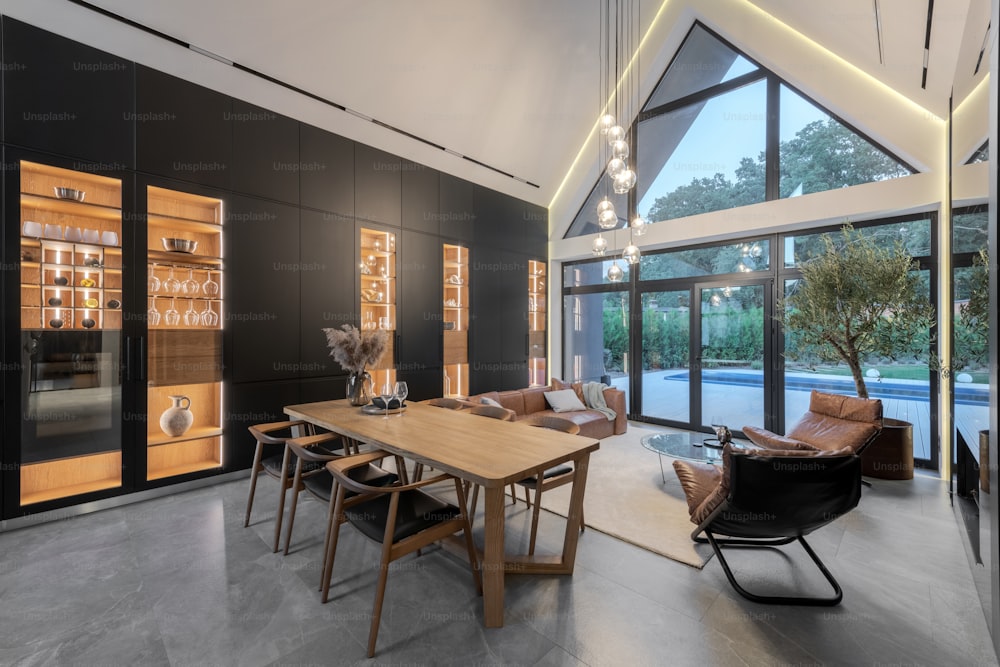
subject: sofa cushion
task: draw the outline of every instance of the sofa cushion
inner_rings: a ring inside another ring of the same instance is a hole
[[[504,391],[499,393],[497,399],[502,407],[512,410],[519,416],[526,414],[525,411],[523,396],[521,390],[513,390],[511,391]]]
[[[490,405],[496,407],[503,407],[498,400],[495,399],[488,396],[483,396],[479,398],[479,403],[485,405]]]
[[[528,415],[549,409],[545,398],[545,394],[549,391],[548,387],[532,387],[521,391],[524,404],[524,414]]]
[[[560,413],[564,412],[583,411],[587,409],[585,404],[578,398],[573,390],[567,389],[568,390],[549,391],[544,394],[545,399],[555,412]]]
[[[581,403],[586,403],[583,393],[582,382],[567,383],[557,378],[552,378],[551,383],[551,388],[555,391],[568,389],[572,389],[577,395]]]
[[[799,440],[776,434],[763,428],[748,425],[743,427],[743,432],[746,437],[755,444],[766,449],[789,449],[812,450],[816,449],[815,447]]]

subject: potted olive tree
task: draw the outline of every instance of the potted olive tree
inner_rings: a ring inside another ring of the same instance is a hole
[[[786,357],[844,362],[849,369],[859,398],[869,398],[862,366],[867,360],[877,356],[897,359],[907,356],[914,358],[927,351],[934,314],[926,287],[914,271],[915,262],[900,241],[887,248],[878,244],[874,237],[857,231],[848,223],[838,235],[824,234],[819,254],[801,264],[802,278],[778,305],[786,336]],[[865,474],[886,478],[907,479],[912,477],[912,423],[886,418],[882,433],[863,455]]]

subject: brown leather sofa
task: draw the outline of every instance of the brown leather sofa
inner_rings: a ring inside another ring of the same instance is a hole
[[[848,447],[855,454],[860,454],[880,433],[883,425],[882,404],[879,399],[865,399],[812,390],[809,409],[784,437],[759,427],[744,426],[742,430],[747,438],[757,445],[769,449],[832,450]]]
[[[573,422],[580,426],[580,435],[599,439],[625,433],[627,428],[627,417],[624,392],[614,388],[606,388],[603,392],[606,405],[616,413],[615,419],[610,421],[604,413],[592,409],[557,413],[551,409],[544,396],[546,392],[562,389],[574,389],[583,402],[581,383],[568,384],[553,379],[553,386],[545,387],[536,387],[498,392],[489,392],[469,397],[468,403],[479,404],[484,396],[497,402],[502,406],[515,412],[515,421],[534,415],[555,415]]]

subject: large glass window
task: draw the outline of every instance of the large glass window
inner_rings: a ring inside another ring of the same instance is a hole
[[[782,198],[791,197],[908,175],[909,169],[787,86],[781,85],[779,131],[780,194]]]
[[[953,319],[954,323],[952,368],[954,372],[953,410],[955,426],[968,445],[976,446],[978,432],[989,428],[989,371],[988,322],[982,322],[981,304],[988,302],[988,288],[989,272],[980,251],[986,251],[988,239],[988,211],[986,206],[955,210],[952,217],[953,231]]]
[[[638,210],[649,222],[656,222],[765,201],[765,172],[763,168],[766,133],[766,82],[759,81],[746,86],[641,122],[638,126],[638,179],[637,188]]]
[[[690,421],[690,315],[691,290],[660,291],[642,293],[642,402],[641,413],[669,421],[686,422]]]
[[[765,271],[769,269],[770,259],[770,242],[766,238],[723,245],[718,245],[674,251],[646,254],[641,257],[639,277],[642,281],[724,274],[738,272]]]
[[[624,291],[564,295],[563,309],[564,327],[564,381],[602,381],[626,392],[626,400],[628,389],[629,332],[629,294]]]

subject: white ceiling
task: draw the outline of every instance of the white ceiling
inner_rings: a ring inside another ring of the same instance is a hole
[[[341,0],[170,0],[90,0],[95,5],[337,103],[539,186],[518,186],[522,197],[547,206],[591,130],[598,108],[598,0],[372,0],[365,2]],[[799,0],[746,0],[889,85],[938,116],[945,117],[953,84],[958,100],[973,87],[973,71],[988,20],[989,0],[939,0],[935,6],[927,89],[920,88],[926,18],[926,0],[881,0],[884,63],[879,62],[872,0],[803,1]],[[662,4],[657,0],[642,3],[642,32],[647,29]],[[455,172],[477,181],[477,166],[457,160]],[[698,0],[668,0],[698,9]]]

